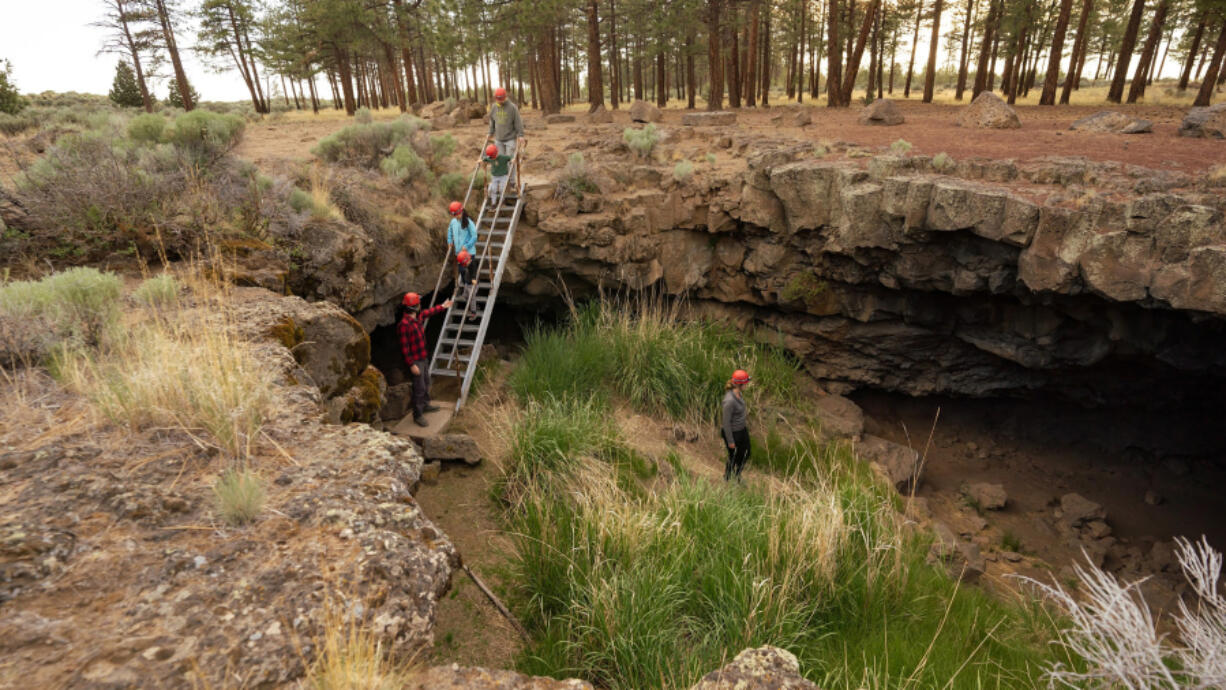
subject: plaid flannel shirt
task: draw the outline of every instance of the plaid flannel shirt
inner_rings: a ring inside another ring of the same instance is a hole
[[[399,334],[403,355],[407,364],[411,365],[428,357],[423,326],[425,320],[445,310],[442,304],[422,311],[416,315],[409,313],[404,316],[399,324]]]

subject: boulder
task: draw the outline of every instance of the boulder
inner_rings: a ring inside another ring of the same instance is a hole
[[[798,127],[803,127],[812,123],[813,117],[813,109],[810,107],[803,107],[798,109],[793,119],[793,124]]]
[[[563,124],[575,122],[575,115],[556,113],[558,114],[545,115],[545,122],[548,124]]]
[[[601,103],[596,110],[591,112],[586,115],[586,119],[589,124],[608,124],[613,122],[613,118],[612,113]]]
[[[944,565],[949,575],[954,578],[974,579],[986,571],[986,560],[983,556],[978,545],[972,542],[959,540],[947,525],[939,521],[933,521],[932,528],[934,537],[927,559],[929,563]]]
[[[693,112],[685,113],[682,118],[682,125],[687,126],[725,126],[734,125],[737,120],[736,113],[728,111],[716,111],[714,112]]]
[[[1007,500],[1007,493],[1002,485],[982,482],[964,484],[961,488],[962,494],[975,503],[979,508],[987,510],[999,510],[1005,507]]]
[[[793,654],[783,649],[771,646],[743,650],[729,664],[704,676],[691,690],[817,690],[817,686],[800,675],[799,662]]]
[[[411,405],[412,383],[401,383],[389,386],[386,392],[384,404],[380,410],[379,417],[383,420],[388,421],[400,419],[407,415]]]
[[[915,450],[886,440],[879,437],[866,434],[857,449],[861,457],[870,462],[874,469],[901,493],[908,493],[914,486],[918,477],[920,457]]]
[[[1070,130],[1104,133],[1134,134],[1141,133],[1151,133],[1153,123],[1148,120],[1134,117],[1115,111],[1101,111],[1092,115],[1078,119],[1070,125]]]
[[[862,434],[864,423],[864,417],[863,410],[851,400],[839,395],[828,395],[820,397],[813,405],[821,424],[821,434],[827,438],[841,438],[858,439]]]
[[[1060,500],[1060,514],[1061,520],[1074,527],[1079,527],[1090,521],[1106,519],[1105,511],[1102,506],[1075,493],[1069,493],[1062,496]]]
[[[1226,139],[1226,103],[1219,103],[1208,107],[1200,107],[1192,108],[1184,118],[1179,129],[1179,135],[1184,137]]]
[[[430,668],[423,673],[415,674],[405,687],[405,690],[592,690],[592,684],[576,679],[558,680],[544,677],[528,676],[507,670],[494,670],[478,667],[462,667],[454,663],[447,666],[438,666]]]
[[[480,464],[481,456],[480,450],[474,438],[464,434],[441,434],[435,437],[424,439],[422,446],[422,455],[427,461],[438,460],[460,460],[470,465]]]
[[[862,125],[893,126],[903,124],[904,117],[894,100],[888,99],[877,99],[863,109],[858,116],[858,122]]]
[[[958,122],[959,126],[980,128],[1001,129],[1019,128],[1022,126],[1015,110],[992,91],[984,91],[960,114]]]
[[[441,472],[441,461],[425,462],[421,467],[420,476],[421,481],[432,484],[437,482]]]
[[[444,114],[429,119],[432,130],[440,130],[449,129],[456,125],[455,120],[450,114]]]
[[[634,122],[661,122],[663,119],[663,114],[661,110],[653,104],[640,100],[634,100],[629,109],[630,119]]]
[[[487,117],[488,113],[486,106],[479,103],[472,103],[467,106],[467,117],[471,120],[483,120]]]

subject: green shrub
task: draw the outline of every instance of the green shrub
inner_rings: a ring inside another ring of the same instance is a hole
[[[457,147],[457,143],[450,133],[445,133],[440,135],[435,135],[430,137],[430,154],[433,160],[437,162],[441,162],[453,155]]]
[[[320,140],[312,152],[322,160],[372,169],[378,167],[387,150],[408,142],[416,132],[429,129],[428,123],[421,119],[410,115],[406,115],[396,120],[350,125]]]
[[[30,104],[26,99],[22,97],[12,79],[11,65],[8,60],[0,61],[0,113],[16,115]]]
[[[133,118],[128,124],[128,135],[134,142],[154,144],[160,142],[167,123],[165,118],[160,115],[149,113],[144,113]]]
[[[647,124],[644,128],[638,129],[631,127],[625,129],[623,133],[623,140],[629,148],[642,158],[646,158],[650,156],[658,140],[657,130],[654,124]]]
[[[597,192],[598,188],[593,179],[590,171],[582,153],[576,152],[570,155],[567,163],[562,172],[561,179],[555,191],[555,196],[560,197],[572,195],[581,199],[585,194]]]
[[[680,182],[688,181],[693,176],[694,167],[691,162],[683,160],[678,162],[674,167],[673,174],[674,179]]]
[[[240,138],[245,125],[242,119],[233,115],[222,115],[202,110],[194,110],[175,118],[165,133],[166,141],[188,154],[197,163],[211,163],[230,151]]]
[[[119,318],[119,301],[122,283],[119,277],[84,266],[53,274],[37,281],[18,281],[0,285],[0,365],[34,364],[62,345],[75,348],[96,346],[112,331]]]
[[[716,154],[712,153],[706,153],[705,159],[707,163],[713,165],[717,162],[717,158]]]
[[[932,166],[934,170],[941,172],[946,172],[952,170],[956,165],[954,159],[945,152],[942,152],[935,155],[932,160]]]
[[[429,174],[428,165],[409,144],[403,144],[396,147],[392,154],[384,159],[380,165],[383,172],[393,179],[406,184],[422,178]]]
[[[468,183],[468,179],[462,173],[445,173],[438,178],[437,185],[439,194],[442,198],[449,199],[459,199],[465,193]]]
[[[218,513],[226,523],[232,526],[239,526],[252,521],[258,516],[265,502],[265,493],[259,477],[249,470],[231,470],[226,471],[215,483],[213,488]]]
[[[903,139],[898,139],[890,145],[891,152],[897,155],[906,155],[913,148],[912,144]]]
[[[369,124],[373,122],[373,118],[371,110],[367,107],[363,106],[356,110],[354,116],[355,121],[360,124]]]
[[[28,129],[35,128],[38,123],[36,119],[27,113],[16,115],[0,112],[0,133],[10,136],[18,134]]]
[[[144,280],[131,296],[139,303],[152,307],[163,307],[172,304],[177,300],[180,290],[180,285],[173,275],[166,273]]]
[[[828,155],[829,151],[827,147],[822,145],[816,145],[813,150],[813,154],[815,158],[822,158]]]

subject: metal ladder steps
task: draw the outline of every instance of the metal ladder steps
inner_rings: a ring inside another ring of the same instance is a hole
[[[457,347],[470,347],[474,346],[476,342],[475,339],[462,339],[457,342],[454,338],[442,338],[441,342],[447,345],[457,345]]]

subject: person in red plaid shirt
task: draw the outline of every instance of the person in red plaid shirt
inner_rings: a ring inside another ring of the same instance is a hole
[[[424,324],[427,319],[446,310],[452,305],[452,301],[448,300],[439,305],[422,311],[420,295],[410,292],[403,297],[404,314],[399,322],[398,329],[403,355],[412,375],[412,401],[414,422],[419,426],[424,427],[428,426],[423,414],[438,410],[437,406],[430,405],[429,391],[430,385],[429,365],[424,328]]]

